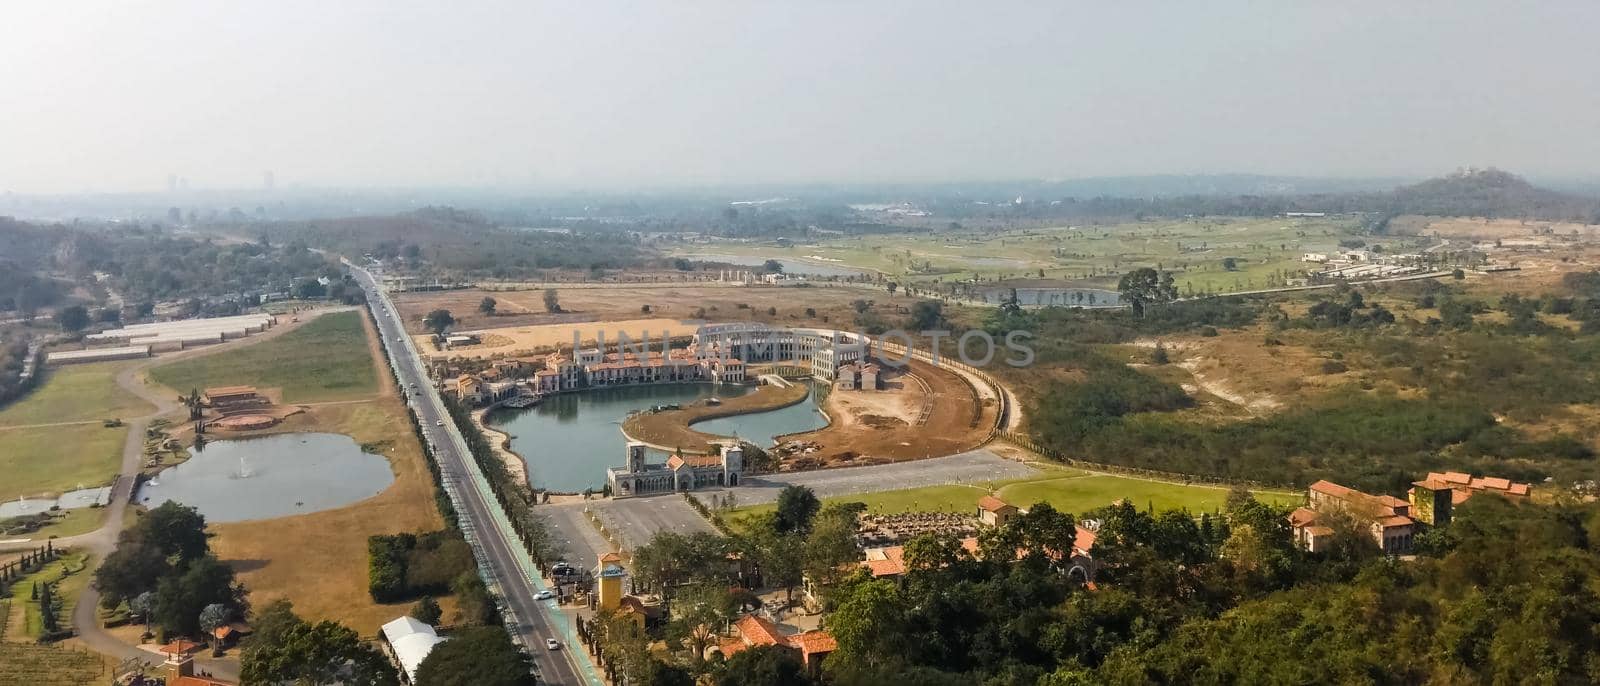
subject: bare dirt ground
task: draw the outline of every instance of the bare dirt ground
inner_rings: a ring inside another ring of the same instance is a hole
[[[880,390],[835,390],[828,397],[825,409],[840,430],[859,429],[864,431],[882,428],[896,428],[912,426],[917,422],[924,407],[933,400],[917,377],[898,370],[885,369]]]
[[[621,288],[562,288],[557,291],[563,313],[545,312],[542,290],[518,291],[489,291],[474,289],[451,291],[396,293],[393,298],[409,332],[425,333],[421,320],[433,309],[447,309],[458,322],[455,331],[654,318],[673,320],[695,319],[698,315],[712,321],[758,321],[793,326],[854,328],[855,313],[850,304],[857,299],[873,302],[871,310],[891,322],[897,322],[917,299],[901,294],[894,295],[849,287],[822,286],[802,287],[643,284]],[[491,317],[476,311],[484,296],[497,300],[497,314]]]
[[[981,398],[963,378],[951,371],[917,360],[908,365],[909,372],[924,381],[927,388],[901,394],[902,388],[883,391],[833,391],[824,405],[824,409],[834,421],[828,427],[812,432],[791,436],[789,440],[816,442],[820,448],[809,457],[817,464],[807,464],[794,459],[785,463],[785,468],[876,464],[954,454],[976,448],[987,438],[996,418],[998,404],[991,398]],[[894,382],[919,387],[913,379],[897,375]],[[914,421],[926,406],[928,413],[926,420],[920,423]],[[884,399],[864,400],[858,396],[885,394]],[[909,421],[899,418],[913,409],[917,412]]]
[[[1460,239],[1470,238],[1487,240],[1529,238],[1540,236],[1578,237],[1591,240],[1600,239],[1600,225],[1589,225],[1578,223],[1512,219],[1467,218],[1461,217],[1449,218],[1410,216],[1401,216],[1391,221],[1391,229],[1398,233],[1425,235],[1437,235],[1443,238]]]
[[[420,351],[435,357],[457,357],[478,359],[532,354],[570,348],[576,335],[583,345],[591,344],[602,335],[608,343],[618,340],[618,333],[628,336],[631,342],[641,343],[646,335],[652,350],[659,350],[661,336],[676,337],[692,335],[699,327],[699,322],[654,318],[621,321],[533,325],[508,328],[477,330],[482,336],[481,344],[440,350],[434,345],[431,334],[420,334],[413,337]]]

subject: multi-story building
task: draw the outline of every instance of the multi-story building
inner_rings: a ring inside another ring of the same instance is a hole
[[[1408,493],[1414,518],[1428,525],[1441,526],[1448,524],[1452,517],[1454,507],[1460,505],[1477,493],[1491,493],[1515,500],[1528,498],[1532,488],[1530,484],[1513,482],[1508,479],[1493,477],[1473,477],[1469,474],[1454,472],[1435,473],[1430,471],[1426,479],[1415,482]]]
[[[646,463],[646,444],[639,442],[630,442],[627,446],[627,463],[621,467],[607,468],[607,481],[613,497],[623,497],[684,491],[708,487],[737,486],[743,471],[742,448],[735,444],[724,447],[720,455],[698,456],[672,455],[663,463]]]
[[[1410,517],[1410,503],[1389,495],[1374,496],[1321,479],[1308,488],[1308,504],[1293,511],[1289,519],[1295,540],[1308,550],[1315,552],[1322,549],[1334,532],[1329,520],[1336,516],[1347,516],[1356,521],[1385,553],[1393,555],[1410,553],[1417,523]]]

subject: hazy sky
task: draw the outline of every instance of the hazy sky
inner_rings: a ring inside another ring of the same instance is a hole
[[[1431,175],[1467,165],[1492,165],[1532,175],[1593,176],[1600,171],[1600,2],[1144,2],[709,2],[404,2],[296,1],[90,2],[9,2],[0,16],[0,191],[161,190],[170,172],[189,178],[194,188],[257,187],[270,169],[280,184],[369,186],[497,183],[554,187],[833,181],[1013,179],[1159,173],[1245,172],[1326,176]]]

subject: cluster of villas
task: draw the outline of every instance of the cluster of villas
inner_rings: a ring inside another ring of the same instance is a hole
[[[1323,479],[1308,487],[1307,504],[1293,511],[1288,518],[1296,543],[1312,552],[1323,550],[1335,534],[1334,520],[1343,518],[1353,522],[1388,555],[1411,554],[1414,537],[1423,527],[1447,525],[1451,519],[1454,507],[1479,494],[1490,493],[1517,500],[1528,498],[1531,492],[1531,485],[1494,477],[1478,477],[1456,472],[1431,472],[1425,479],[1414,482],[1406,500],[1389,495],[1370,495]]]
[[[871,340],[859,334],[823,329],[775,327],[763,324],[737,323],[701,326],[686,347],[667,348],[661,341],[551,353],[542,357],[497,360],[485,371],[455,376],[449,387],[462,402],[487,405],[520,395],[539,396],[583,389],[642,384],[682,382],[747,383],[749,364],[771,364],[800,370],[817,380],[862,389],[878,388],[878,365],[862,362]]]

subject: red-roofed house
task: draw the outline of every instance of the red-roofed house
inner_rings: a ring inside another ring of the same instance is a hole
[[[992,526],[1002,526],[1013,516],[1019,512],[1018,508],[992,495],[984,495],[978,501],[977,517],[984,524]]]
[[[1515,500],[1522,500],[1531,494],[1531,484],[1513,482],[1508,479],[1496,477],[1473,477],[1468,474],[1456,472],[1430,473],[1426,479],[1414,483],[1409,495],[1414,508],[1420,511],[1419,502],[1427,502],[1433,511],[1417,518],[1433,525],[1443,525],[1449,522],[1451,506],[1459,506],[1474,495],[1480,493],[1492,493]],[[1449,506],[1439,507],[1443,502],[1442,494],[1449,494]],[[1438,515],[1440,510],[1444,511],[1443,518]]]
[[[1375,542],[1388,554],[1404,554],[1410,552],[1416,523],[1410,516],[1410,504],[1403,500],[1387,495],[1372,496],[1322,479],[1308,487],[1308,506],[1295,510],[1289,518],[1295,540],[1313,552],[1334,531],[1326,525],[1326,514],[1343,513],[1366,523]]]
[[[777,646],[794,650],[809,673],[813,675],[820,673],[821,661],[838,647],[836,641],[827,631],[811,630],[787,636],[774,622],[754,614],[748,614],[733,623],[734,636],[726,638],[719,644],[718,649],[726,658],[748,648],[763,646]]]

